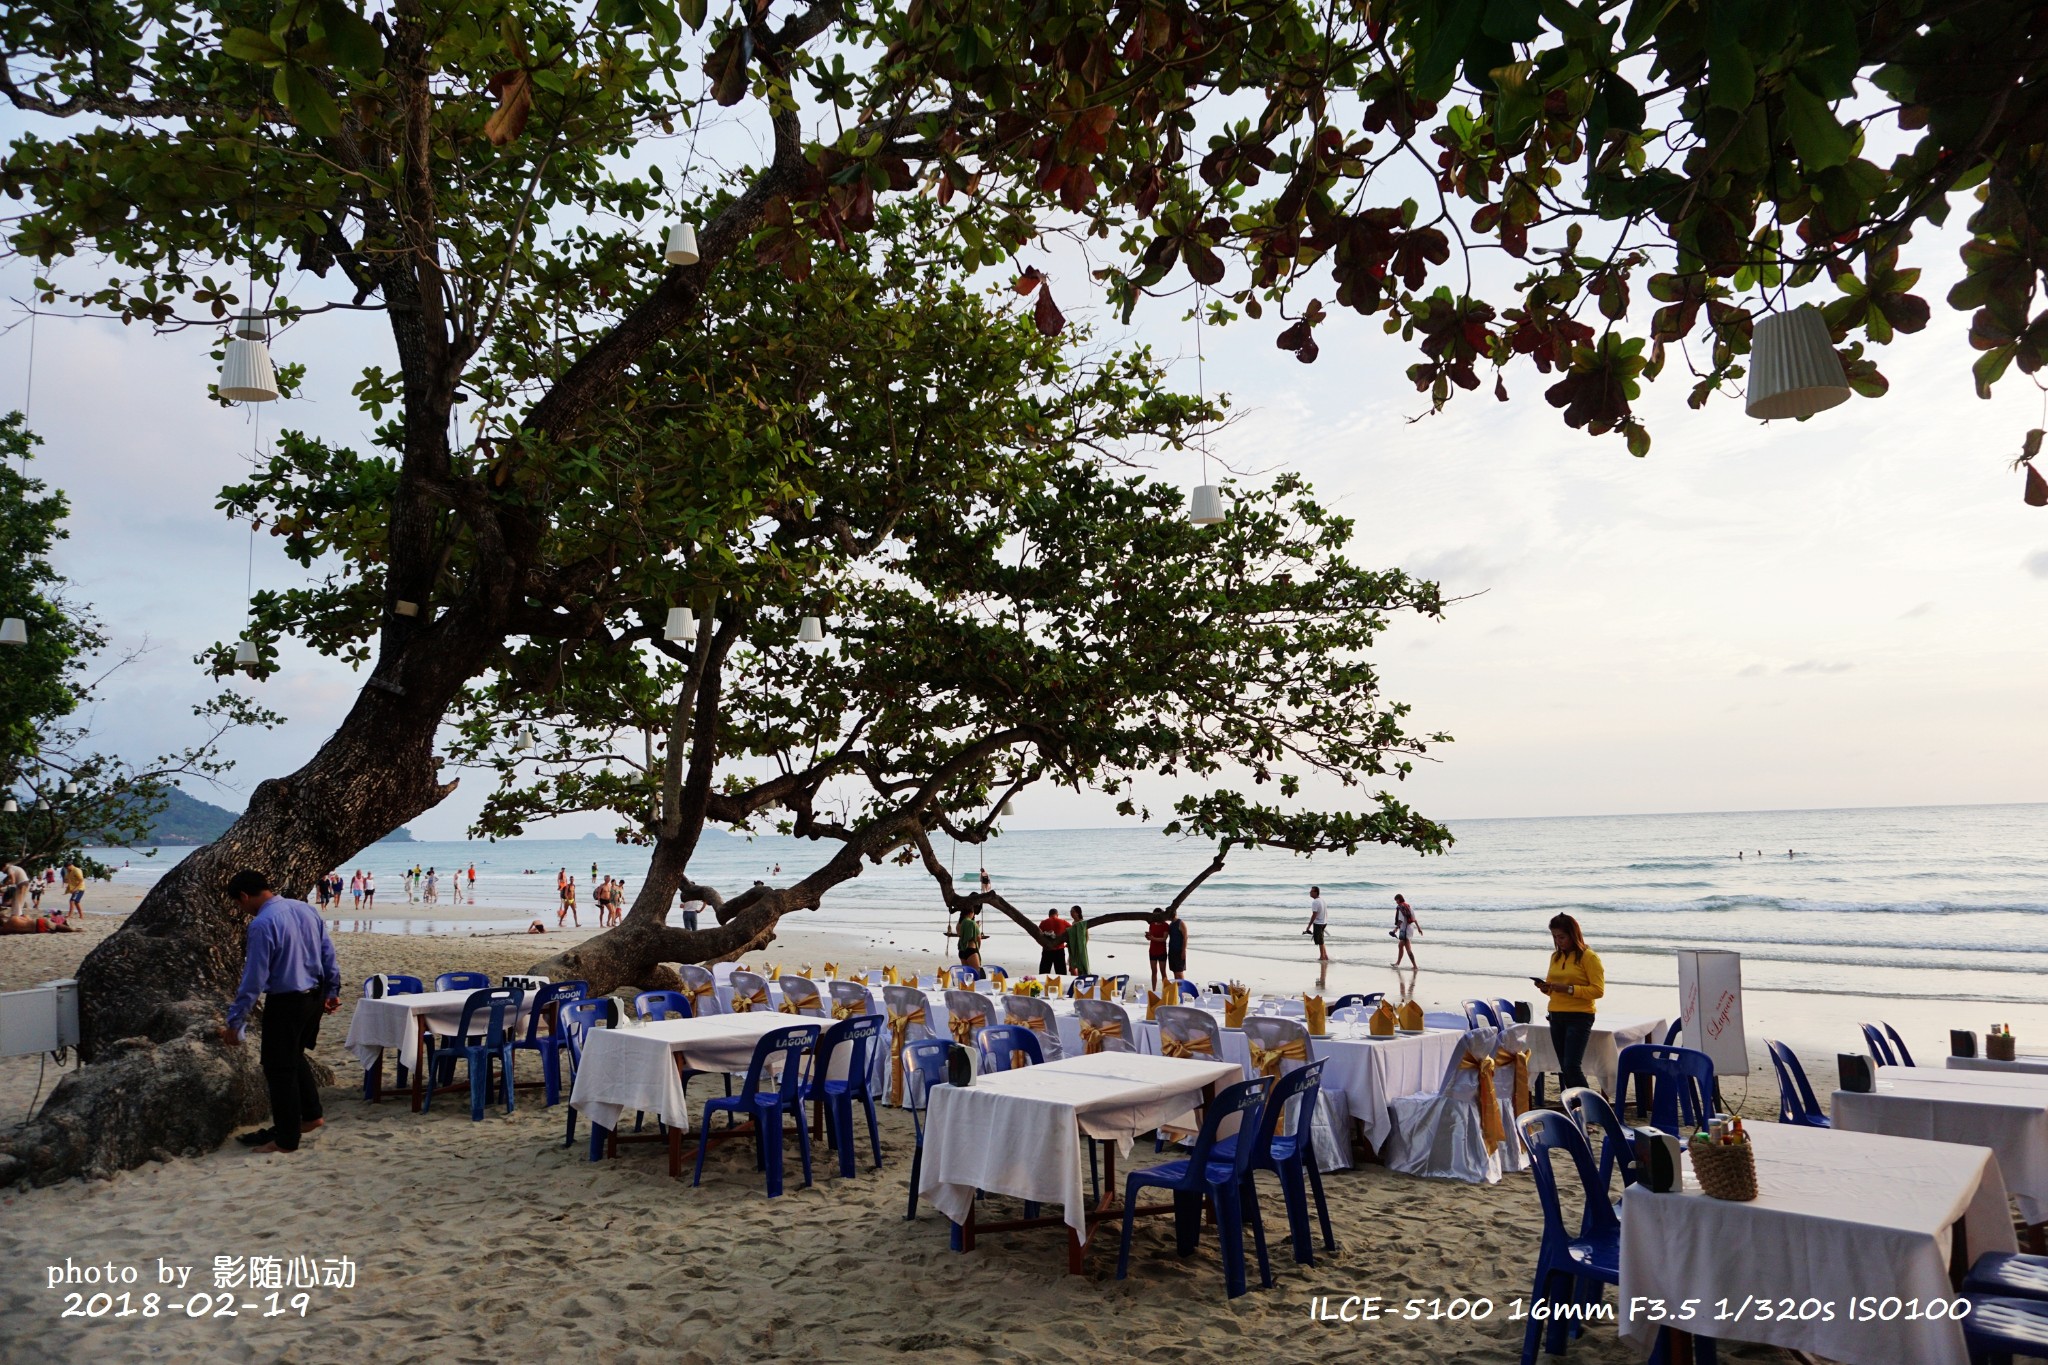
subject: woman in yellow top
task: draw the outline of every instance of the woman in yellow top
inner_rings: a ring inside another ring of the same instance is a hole
[[[1573,916],[1560,912],[1548,923],[1554,946],[1545,979],[1530,978],[1548,998],[1548,1021],[1553,1047],[1559,1066],[1561,1087],[1565,1089],[1587,1085],[1581,1065],[1595,1021],[1595,1003],[1604,993],[1604,971],[1598,955],[1587,948],[1581,928]]]

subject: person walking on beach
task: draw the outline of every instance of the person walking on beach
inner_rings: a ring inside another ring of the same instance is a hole
[[[85,892],[85,877],[83,871],[73,862],[67,862],[63,870],[64,885],[67,893],[68,913],[74,915],[83,915],[82,903]]]
[[[1413,951],[1412,938],[1422,932],[1412,908],[1401,894],[1395,894],[1395,926],[1393,934],[1397,942],[1397,955],[1393,965],[1397,970],[1402,964],[1402,957],[1406,957],[1410,967],[1420,970]]]
[[[355,911],[359,914],[362,906],[363,876],[361,869],[357,869],[351,879],[350,888]]]
[[[1056,907],[1049,909],[1047,917],[1039,923],[1038,928],[1047,941],[1042,944],[1038,970],[1041,974],[1049,973],[1067,975],[1066,932],[1069,926]]]
[[[372,910],[376,891],[374,872],[365,872],[363,883],[363,895],[362,906],[365,911]]]
[[[473,863],[467,868],[467,879],[470,903],[474,904],[474,890],[476,878],[476,871]]]
[[[1177,907],[1170,907],[1166,910],[1168,925],[1167,950],[1169,972],[1176,982],[1186,977],[1188,932],[1186,923],[1180,918]]]
[[[576,926],[580,928],[580,919],[576,913],[575,883],[573,877],[564,879],[560,889],[561,906],[558,912],[558,928],[562,927],[564,920],[574,918]]]
[[[1169,981],[1167,948],[1169,932],[1166,914],[1163,908],[1155,907],[1147,923],[1146,936],[1149,971],[1149,985],[1164,995],[1168,988]]]
[[[1069,966],[1076,975],[1086,975],[1090,973],[1089,963],[1087,929],[1081,905],[1071,906],[1071,918],[1066,933]]]
[[[302,1135],[324,1125],[324,1113],[316,1080],[305,1054],[317,1045],[320,1016],[338,1011],[340,978],[334,946],[319,912],[305,902],[278,896],[263,873],[244,869],[228,881],[227,896],[240,913],[249,917],[245,969],[219,1037],[226,1046],[240,1046],[248,1017],[260,994],[264,1000],[260,1061],[271,1103],[272,1127],[241,1139],[260,1153],[297,1151]]]
[[[958,941],[958,956],[961,964],[974,968],[979,975],[981,969],[981,949],[983,934],[978,919],[978,907],[969,906],[961,909],[957,933]]]
[[[1326,945],[1327,911],[1322,899],[1319,886],[1312,886],[1310,912],[1308,924],[1304,932],[1309,934],[1318,950],[1320,962],[1329,962],[1329,956]]]
[[[1599,956],[1587,947],[1581,928],[1573,916],[1561,912],[1548,921],[1554,947],[1545,978],[1531,978],[1536,987],[1548,997],[1548,1019],[1552,1043],[1559,1066],[1561,1090],[1587,1085],[1582,1063],[1595,1019],[1595,1005],[1604,993],[1604,972]]]

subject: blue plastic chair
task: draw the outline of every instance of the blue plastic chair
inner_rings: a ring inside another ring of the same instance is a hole
[[[1497,1029],[1501,1028],[1501,1022],[1490,1003],[1484,1000],[1471,999],[1461,1002],[1467,1029],[1483,1027]]]
[[[1261,1113],[1248,1172],[1271,1171],[1280,1179],[1296,1263],[1314,1265],[1313,1229],[1309,1218],[1308,1194],[1312,1191],[1326,1249],[1334,1253],[1337,1248],[1309,1132],[1309,1120],[1314,1113],[1325,1059],[1317,1059],[1294,1069],[1278,1080]],[[1215,1159],[1231,1158],[1245,1132],[1218,1140],[1214,1152]],[[1291,1102],[1297,1106],[1290,1133],[1279,1132]]]
[[[916,1217],[922,1155],[924,1146],[924,1119],[932,1089],[947,1083],[947,1064],[952,1042],[946,1038],[926,1038],[907,1042],[902,1052],[907,1078],[904,1107],[910,1110],[914,1122],[915,1144],[909,1182],[907,1221]],[[908,1084],[910,1078],[920,1081],[919,1085]],[[1033,1032],[1027,1028],[1020,1031],[1027,1034]],[[992,1026],[1002,1028],[1016,1026]]]
[[[1354,1007],[1372,1010],[1384,999],[1384,992],[1372,992],[1370,993],[1349,993],[1338,998],[1330,1008],[1332,1014],[1337,1010]]]
[[[428,1087],[423,1108],[430,1110],[435,1089],[453,1084],[455,1064],[459,1061],[465,1065],[471,1093],[471,1119],[482,1121],[493,1061],[500,1065],[504,1114],[515,1112],[511,1045],[517,1031],[506,1026],[514,1024],[525,992],[519,986],[477,989],[465,1002],[456,1035],[441,1043],[430,1032],[427,1056],[423,1063],[428,1069]],[[476,1017],[480,1011],[488,1016],[479,1031]]]
[[[1666,1032],[1663,1042],[1664,1046],[1677,1046],[1683,1032],[1683,1018],[1672,1022]]]
[[[1878,1066],[1897,1066],[1899,1063],[1888,1042],[1877,1026],[1870,1023],[1864,1023],[1859,1026],[1864,1036],[1869,1054]]]
[[[559,1021],[559,1008],[587,997],[587,983],[580,981],[550,982],[535,994],[524,1037],[515,1037],[509,1046],[514,1058],[519,1050],[531,1050],[537,1053],[542,1064],[544,1085],[544,1107],[551,1107],[560,1101],[561,1074],[560,1055],[567,1042]],[[545,1015],[550,1022],[549,1030],[544,1033],[539,1030]]]
[[[1175,982],[1178,992],[1178,998],[1181,1003],[1198,1002],[1200,997],[1200,990],[1194,983],[1184,978],[1177,978]]]
[[[1516,1015],[1514,1002],[1498,998],[1491,1002],[1500,1028],[1510,1027],[1519,1021]]]
[[[688,1019],[694,1017],[689,998],[685,993],[671,990],[658,990],[638,993],[634,998],[633,1007],[637,1017],[652,1021],[671,1019]]]
[[[1998,1297],[2028,1299],[2048,1301],[2048,1256],[2019,1253],[1992,1252],[1980,1255],[1972,1265],[1961,1287],[1963,1292]]]
[[[1220,1242],[1227,1297],[1235,1299],[1248,1291],[1242,1236],[1244,1221],[1252,1225],[1263,1288],[1273,1283],[1255,1187],[1248,1173],[1256,1144],[1241,1142],[1225,1157],[1215,1153],[1219,1126],[1230,1116],[1239,1116],[1241,1126],[1257,1126],[1257,1114],[1275,1082],[1263,1076],[1231,1085],[1205,1106],[1203,1121],[1190,1156],[1129,1172],[1126,1182],[1123,1225],[1116,1279],[1127,1279],[1140,1189],[1151,1187],[1172,1191],[1177,1252],[1184,1257],[1192,1252],[1200,1233],[1204,1196],[1213,1203]]]
[[[436,979],[434,989],[438,991],[487,989],[491,986],[490,978],[486,973],[474,971],[455,971],[440,974]]]
[[[1711,1059],[1704,1053],[1692,1049],[1651,1044],[1632,1044],[1620,1050],[1616,1071],[1615,1110],[1625,1116],[1631,1082],[1636,1086],[1638,1117],[1647,1110],[1651,1124],[1674,1135],[1683,1124],[1698,1126],[1712,1117],[1709,1099],[1715,1092],[1715,1075]]]
[[[1602,1134],[1597,1177],[1601,1190],[1610,1190],[1612,1175],[1619,1169],[1623,1189],[1638,1182],[1638,1173],[1633,1146],[1635,1132],[1622,1121],[1605,1096],[1591,1087],[1574,1087],[1561,1092],[1560,1103],[1590,1147],[1592,1141],[1591,1128],[1598,1127]]]
[[[1814,1128],[1831,1128],[1831,1120],[1821,1109],[1800,1063],[1787,1045],[1767,1039],[1766,1044],[1777,1075],[1780,1094],[1779,1123]]]
[[[1619,1285],[1620,1220],[1599,1182],[1592,1151],[1583,1133],[1567,1115],[1547,1110],[1530,1110],[1515,1121],[1527,1152],[1544,1219],[1522,1353],[1521,1365],[1535,1365],[1540,1337],[1549,1354],[1561,1354],[1565,1347],[1567,1320],[1543,1322],[1533,1310],[1538,1303],[1559,1307],[1599,1302],[1605,1285]],[[1559,1151],[1568,1155],[1577,1173],[1583,1196],[1584,1210],[1577,1235],[1567,1231],[1553,1159]],[[1713,1355],[1709,1346],[1702,1360],[1710,1362]]]
[[[978,978],[976,971],[971,965],[957,964],[948,968],[947,975],[948,983],[953,989],[971,990]]]
[[[1993,1361],[2004,1362],[2015,1356],[2048,1357],[2048,1303],[2032,1299],[1968,1295],[1970,1312],[1962,1322],[1966,1345],[1970,1352],[1973,1365]]]
[[[1916,1065],[1902,1038],[1895,1028],[1888,1023],[1884,1023],[1883,1028],[1898,1056],[1900,1064],[1906,1067],[1912,1067]]]
[[[981,1058],[981,1070],[985,1073],[1005,1071],[1016,1065],[1035,1065],[1043,1063],[1043,1054],[1038,1034],[1027,1026],[1006,1024],[986,1026],[978,1036],[977,1043]],[[1015,1060],[1018,1053],[1024,1053],[1026,1060],[1020,1063]]]
[[[580,999],[563,1005],[558,1012],[562,1033],[570,1055],[572,1077],[581,1064],[583,1046],[590,1030],[597,1027],[616,1027],[619,1021],[619,1006],[615,997],[605,996],[594,999]],[[568,1107],[564,1146],[574,1145],[577,1113],[573,1106]],[[593,1125],[590,1160],[595,1161],[602,1159],[602,1130]]]
[[[983,969],[986,976],[999,982],[1007,981],[1009,975],[1005,967],[997,965],[990,965]]]
[[[710,1099],[705,1106],[692,1184],[699,1186],[716,1114],[730,1115],[729,1122],[744,1114],[750,1118],[756,1147],[756,1167],[765,1172],[768,1198],[779,1197],[783,1191],[783,1115],[794,1111],[805,1187],[813,1184],[809,1132],[800,1103],[805,1056],[819,1041],[821,1027],[814,1023],[792,1025],[763,1034],[757,1042],[740,1094]],[[771,1059],[781,1058],[780,1075],[770,1087],[764,1089],[761,1081]]]
[[[853,1105],[857,1099],[865,1110],[877,1170],[882,1164],[877,1115],[870,1083],[870,1053],[885,1021],[882,1015],[863,1015],[837,1021],[824,1031],[816,1050],[813,1070],[804,1087],[804,1101],[817,1104],[824,1111],[827,1140],[838,1148],[841,1178],[852,1178],[856,1174],[854,1154],[858,1139],[853,1126]],[[844,1077],[831,1079],[833,1055],[843,1046],[849,1049]]]

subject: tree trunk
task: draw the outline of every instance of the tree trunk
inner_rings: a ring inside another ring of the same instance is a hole
[[[0,1159],[0,1183],[27,1174],[40,1184],[78,1175],[106,1176],[153,1158],[211,1150],[236,1126],[261,1116],[267,1108],[254,1033],[235,1048],[215,1038],[240,980],[246,925],[225,900],[225,882],[244,867],[263,871],[286,896],[303,897],[314,879],[439,802],[454,786],[439,783],[431,744],[447,700],[442,688],[422,685],[413,695],[381,674],[364,687],[348,717],[309,763],[292,775],[258,784],[245,813],[214,843],[196,850],[161,878],[126,922],[89,954],[79,969],[83,1070],[59,1085],[34,1121],[6,1140]]]

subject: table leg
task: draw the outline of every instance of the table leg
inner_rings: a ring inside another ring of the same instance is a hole
[[[670,1123],[667,1127],[667,1139],[669,1174],[671,1178],[681,1178],[683,1161],[681,1129]]]
[[[383,1049],[379,1048],[376,1061],[372,1065],[369,1071],[369,1094],[368,1098],[371,1103],[380,1103],[383,1096]]]
[[[1076,1230],[1069,1226],[1067,1230],[1068,1252],[1068,1273],[1072,1275],[1080,1275],[1084,1273],[1084,1261],[1085,1247]]]
[[[1661,1354],[1667,1365],[1694,1365],[1695,1359],[1694,1336],[1690,1333],[1667,1326],[1661,1329],[1663,1350]]]
[[[415,1063],[412,1069],[411,1110],[415,1113],[421,1112],[423,1104],[423,1074],[426,1070],[426,1043],[428,1028],[422,1015],[416,1019],[416,1040]]]

